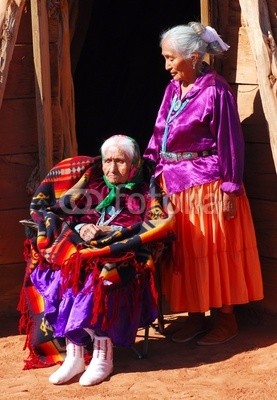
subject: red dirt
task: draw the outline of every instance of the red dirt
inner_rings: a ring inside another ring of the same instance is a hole
[[[69,383],[61,386],[54,386],[48,382],[48,376],[58,367],[28,370],[23,370],[23,360],[28,354],[23,349],[25,338],[17,333],[17,318],[0,318],[1,329],[0,342],[1,346],[0,365],[0,399],[7,400],[22,400],[26,399],[39,400],[91,399],[98,400],[186,400],[277,400],[277,316],[260,316],[255,313],[248,313],[242,312],[238,317],[240,328],[240,334],[230,342],[216,346],[198,346],[195,341],[185,344],[176,344],[158,333],[152,327],[150,330],[148,358],[138,359],[131,349],[116,348],[114,352],[114,373],[108,380],[96,386],[84,388],[79,385],[77,377]],[[166,316],[167,321],[180,322],[184,316]],[[141,345],[143,331],[139,331],[137,347]]]

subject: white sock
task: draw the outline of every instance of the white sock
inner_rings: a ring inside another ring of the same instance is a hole
[[[81,386],[89,386],[97,384],[101,382],[107,378],[112,372],[113,368],[113,351],[111,339],[107,337],[99,337],[95,336],[94,341],[94,347],[92,360],[86,370],[81,377],[79,381]]]
[[[62,365],[49,377],[49,381],[54,384],[61,384],[67,382],[75,376],[81,373],[85,370],[84,350],[83,346],[78,346],[67,340],[66,351],[66,356],[64,361]]]

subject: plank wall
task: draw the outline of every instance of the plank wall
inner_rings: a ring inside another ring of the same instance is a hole
[[[248,195],[253,216],[262,268],[265,296],[262,306],[270,311],[277,312],[277,183],[277,179],[270,146],[267,126],[262,107],[257,80],[256,68],[248,37],[248,31],[240,11],[239,0],[224,0],[219,2],[213,2],[214,8],[213,14],[219,25],[219,30],[226,42],[230,45],[230,49],[224,59],[220,60],[217,66],[233,88],[237,96],[238,107],[245,139],[245,172],[244,177],[245,185]]]
[[[0,177],[1,185],[0,208],[0,295],[1,299],[0,306],[0,314],[17,314],[16,310],[24,274],[24,259],[23,255],[24,229],[19,220],[29,218],[29,207],[31,196],[27,188],[32,189],[37,178],[35,173],[38,163],[38,147],[34,71],[33,60],[31,22],[30,10],[27,6],[23,14],[17,39],[10,67],[2,106],[0,110]],[[50,51],[52,59],[57,59],[57,27],[53,19],[50,31]],[[55,113],[55,98],[57,94],[57,69],[54,62],[51,66],[53,107]],[[58,131],[59,127],[55,126],[54,135]],[[59,144],[56,139],[55,147],[58,148]]]

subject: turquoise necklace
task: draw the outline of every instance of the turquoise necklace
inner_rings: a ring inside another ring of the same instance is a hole
[[[103,209],[102,210],[99,218],[96,224],[97,225],[104,226],[109,225],[109,224],[112,220],[116,218],[116,216],[120,214],[123,209],[124,208],[117,209],[116,210],[114,206],[110,206]],[[106,214],[110,214],[110,218],[108,220],[104,221]]]
[[[172,101],[170,109],[167,116],[162,141],[162,146],[161,150],[162,152],[166,152],[166,146],[169,129],[169,125],[183,110],[186,106],[188,104],[189,100],[188,98],[183,101],[183,102],[179,99],[178,98],[176,93]],[[171,113],[175,112],[174,113],[174,114]]]

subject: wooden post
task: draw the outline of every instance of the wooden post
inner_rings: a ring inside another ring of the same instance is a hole
[[[211,23],[210,18],[210,1],[208,0],[201,0],[200,3],[201,22],[205,26],[210,24]],[[210,64],[211,64],[211,58],[207,53],[204,58],[204,62],[205,61]]]
[[[242,13],[242,16],[247,25],[248,29],[249,39],[253,53],[256,62],[257,74],[261,99],[264,112],[268,125],[270,143],[276,171],[277,173],[277,120],[276,116],[277,112],[277,98],[276,94],[277,86],[277,47],[272,37],[270,42],[270,36],[269,32],[272,32],[268,10],[267,2],[264,0],[240,0],[240,5]]]
[[[12,58],[14,47],[16,40],[20,23],[21,17],[25,3],[25,0],[10,1],[8,0],[0,0],[0,108],[1,108],[5,90],[10,62]]]
[[[201,23],[204,25],[209,25],[210,23],[210,13],[209,4],[209,0],[201,0],[200,5],[201,19]]]
[[[39,160],[40,179],[44,178],[53,165],[53,146],[52,123],[51,96],[50,62],[49,49],[49,36],[48,25],[47,0],[30,0],[31,8],[32,30],[34,65],[35,71],[37,122],[38,132]]]

